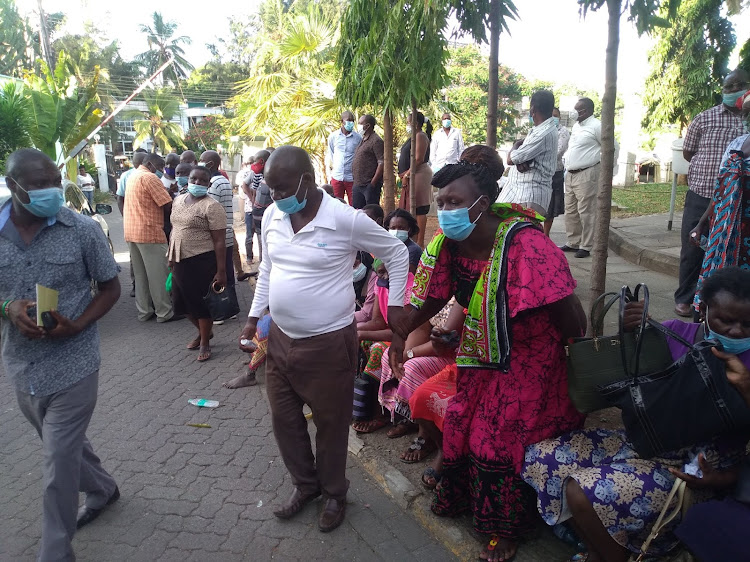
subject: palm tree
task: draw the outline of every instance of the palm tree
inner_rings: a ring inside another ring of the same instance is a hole
[[[2,133],[0,137],[0,170],[5,170],[5,160],[9,154],[16,150],[30,145],[29,129],[30,125],[29,110],[29,101],[24,97],[22,85],[13,81],[9,81],[0,88],[0,129]]]
[[[178,24],[170,21],[165,21],[160,13],[155,11],[152,16],[153,20],[153,27],[144,24],[140,25],[140,31],[146,34],[149,50],[135,56],[135,60],[147,68],[147,74],[152,74],[171,57],[174,58],[174,63],[163,72],[163,79],[175,83],[179,79],[185,79],[194,68],[184,57],[184,49],[179,45],[184,44],[188,45],[192,42],[190,38],[186,36],[173,37]]]
[[[292,143],[307,149],[319,163],[323,162],[328,133],[335,129],[340,118],[341,108],[335,99],[336,76],[334,66],[334,50],[338,37],[337,26],[312,5],[305,13],[273,11],[273,23],[267,31],[271,35],[278,35],[278,40],[266,43],[266,51],[255,62],[249,78],[239,84],[239,93],[230,102],[236,111],[238,125],[242,133],[265,137],[268,144]]]
[[[156,152],[157,147],[163,155],[171,152],[176,148],[183,148],[185,145],[183,141],[184,133],[180,125],[172,120],[180,113],[180,101],[163,88],[152,93],[144,92],[144,96],[147,107],[145,112],[134,110],[125,115],[135,118],[133,125],[136,133],[134,145],[139,144],[148,139],[152,140],[152,151]]]

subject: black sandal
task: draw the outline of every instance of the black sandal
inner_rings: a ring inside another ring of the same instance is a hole
[[[427,467],[423,472],[421,477],[421,481],[424,488],[428,490],[434,490],[437,486],[442,478],[442,474],[438,472],[432,467]],[[429,484],[426,480],[426,478],[431,478],[435,480],[435,484],[433,485]]]

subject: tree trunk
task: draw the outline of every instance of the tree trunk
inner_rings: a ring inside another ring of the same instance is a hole
[[[391,109],[385,111],[383,123],[384,135],[384,170],[383,174],[384,182],[384,211],[386,215],[395,210],[395,184],[394,161],[393,130]]]
[[[617,70],[621,5],[622,0],[607,0],[608,14],[608,42],[606,50],[605,75],[605,88],[602,104],[602,139],[601,148],[600,185],[597,203],[597,212],[592,253],[592,265],[590,283],[590,303],[605,292],[609,231],[611,214],[612,184],[615,148],[614,141],[614,126],[617,83]]]
[[[487,121],[487,145],[496,148],[497,144],[497,133],[498,111],[499,78],[498,74],[499,58],[500,22],[501,10],[501,0],[491,0],[490,13],[490,44],[489,67],[488,102]]]
[[[411,121],[412,125],[409,176],[410,213],[416,218],[416,187],[414,179],[416,171],[416,153],[418,129],[417,116],[417,105],[415,100],[412,100],[412,106]]]

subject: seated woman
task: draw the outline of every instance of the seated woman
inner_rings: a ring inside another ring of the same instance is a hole
[[[377,275],[373,268],[374,261],[371,255],[366,252],[360,251],[356,254],[353,270],[353,283],[355,295],[355,321],[358,326],[372,319],[372,313],[376,296],[375,291],[377,279]]]
[[[226,217],[223,206],[207,195],[211,175],[207,168],[194,167],[189,174],[188,193],[177,197],[173,202],[171,216],[172,229],[168,255],[169,264],[173,274],[173,299],[175,314],[185,314],[199,331],[198,336],[187,345],[187,349],[193,350],[200,349],[197,360],[201,362],[212,358],[209,341],[212,336],[212,319],[203,299],[212,283],[226,287],[225,252]]]
[[[418,387],[409,399],[409,403],[413,420],[419,425],[419,433],[428,444],[432,443],[438,452],[432,463],[424,470],[421,478],[423,486],[428,489],[435,489],[442,477],[443,451],[443,429],[447,408],[456,393],[456,382],[458,371],[457,365],[452,363]],[[402,459],[406,462],[410,462],[414,453],[411,448],[402,454]]]
[[[632,552],[638,552],[651,530],[682,467],[702,455],[702,464],[707,473],[735,466],[743,454],[747,437],[718,437],[708,443],[701,443],[648,460],[640,458],[627,441],[623,430],[590,429],[576,431],[529,446],[526,451],[522,478],[537,491],[539,511],[547,524],[552,525],[572,518],[572,526],[588,548],[588,562],[625,562]],[[677,320],[665,321],[665,325],[688,341],[696,342],[707,338],[719,340],[727,351],[737,355],[729,355],[713,350],[716,355],[726,360],[728,378],[736,385],[747,384],[746,370],[750,363],[750,272],[733,267],[719,270],[706,280],[702,288],[700,312],[702,323],[687,323]],[[649,554],[660,556],[677,546],[678,540],[671,532],[663,531],[652,543]],[[640,324],[643,303],[629,303],[626,307],[625,328],[631,330]],[[667,339],[674,360],[686,354],[687,348],[675,340]],[[738,558],[717,556],[710,560],[734,560]],[[675,423],[679,422],[680,413],[675,411]],[[704,484],[716,479],[707,476]]]
[[[443,431],[443,475],[432,509],[439,516],[457,516],[468,511],[473,514],[473,529],[489,538],[481,557],[492,562],[509,559],[516,555],[518,539],[534,527],[533,508],[528,503],[530,491],[520,476],[525,446],[581,426],[584,418],[575,409],[568,396],[564,341],[582,334],[587,320],[574,291],[576,285],[564,254],[542,233],[539,215],[516,205],[495,203],[503,165],[495,149],[487,146],[473,146],[464,151],[458,163],[444,166],[432,179],[439,191],[436,200],[441,229],[426,248],[417,273],[410,312],[396,327],[389,354],[393,372],[403,372],[404,341],[400,337],[431,318],[452,297],[468,311],[457,356],[456,394],[447,406]]]
[[[386,217],[383,223],[384,228],[390,232],[394,236],[402,241],[406,245],[409,252],[410,273],[415,273],[419,263],[422,253],[422,248],[411,239],[420,232],[417,221],[409,212],[403,209],[397,208]]]
[[[388,272],[382,261],[375,259],[372,267],[377,276],[375,287],[375,299],[373,304],[372,317],[369,321],[358,324],[358,335],[361,349],[365,354],[367,361],[365,369],[365,373],[369,372],[372,379],[379,382],[379,375],[372,374],[380,371],[381,361],[384,352],[387,348],[392,336],[392,332],[387,322],[388,286]],[[354,429],[361,433],[371,432],[384,426],[386,422],[378,418],[378,420],[358,420],[353,425]],[[405,303],[411,296],[411,289],[414,279],[413,274],[409,272],[407,280],[407,289],[405,295]],[[378,395],[374,394],[367,400],[376,400]]]

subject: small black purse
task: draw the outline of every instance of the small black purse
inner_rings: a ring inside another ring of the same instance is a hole
[[[612,405],[621,409],[627,437],[641,458],[649,458],[707,441],[719,435],[743,433],[750,429],[750,409],[741,396],[727,379],[725,363],[710,351],[718,344],[711,340],[691,343],[661,324],[649,319],[647,324],[689,348],[688,353],[665,369],[641,376],[636,369],[630,378],[601,387],[600,392]],[[636,356],[641,352],[638,347]]]
[[[226,320],[238,314],[240,310],[236,293],[234,286],[217,286],[212,282],[207,293],[204,297],[204,301],[213,320],[218,321]]]

